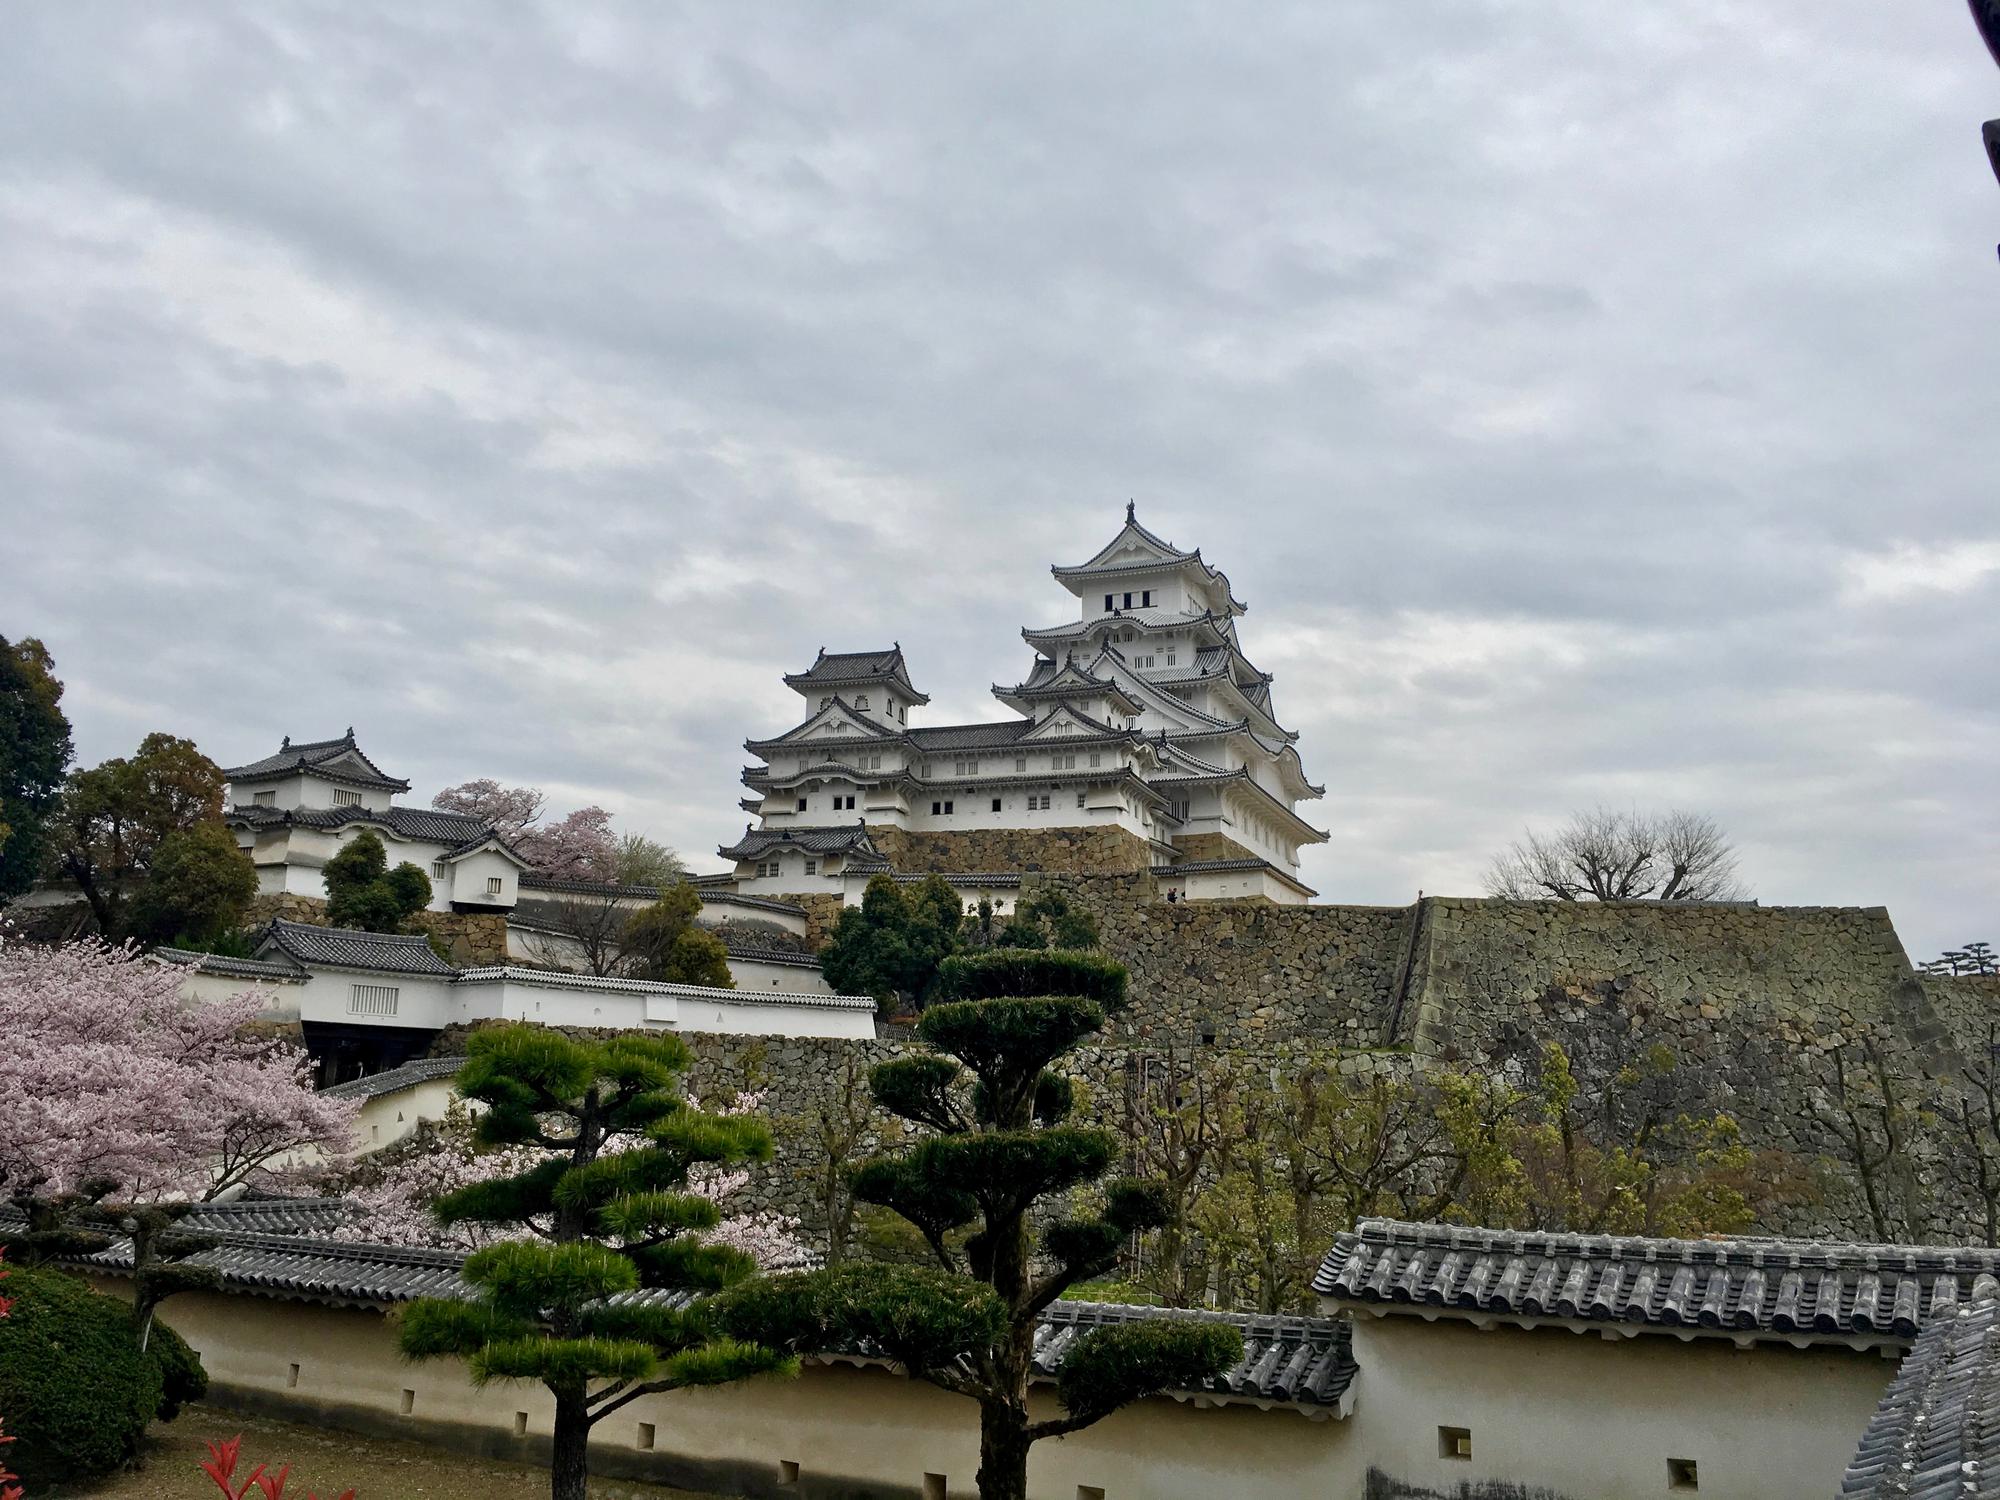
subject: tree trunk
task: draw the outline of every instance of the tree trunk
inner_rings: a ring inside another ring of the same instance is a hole
[[[584,1394],[557,1394],[553,1431],[551,1463],[551,1500],[586,1500],[587,1468],[587,1445],[591,1423]]]
[[[1025,1407],[1002,1401],[987,1400],[981,1402],[981,1460],[977,1478],[980,1500],[1027,1500],[1027,1468],[1030,1444],[1026,1434],[1027,1418]]]

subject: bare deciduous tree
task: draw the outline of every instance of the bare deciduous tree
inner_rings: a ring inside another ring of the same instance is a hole
[[[1493,895],[1511,899],[1713,901],[1745,900],[1749,894],[1736,875],[1736,855],[1718,825],[1707,815],[1675,810],[1656,815],[1600,809],[1576,814],[1552,835],[1530,832],[1495,860],[1488,874],[1488,890]]]

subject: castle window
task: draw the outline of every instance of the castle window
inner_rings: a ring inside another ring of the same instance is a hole
[[[1132,593],[1128,591],[1123,594],[1123,607],[1127,609],[1132,608],[1133,598]]]
[[[796,799],[796,811],[803,812],[808,810],[808,799],[804,797],[800,797]]]
[[[1051,806],[1051,798],[1049,794],[1041,794],[1037,797],[1029,797],[1029,807],[1041,810],[1049,810]]]
[[[853,795],[846,795],[833,797],[833,805],[835,810],[853,810],[855,806],[855,799]]]
[[[489,877],[486,882],[486,893],[490,896],[498,896],[502,893],[503,881],[501,877]]]
[[[1114,597],[1111,593],[1104,596],[1104,609],[1108,612],[1114,609]]]
[[[275,806],[276,790],[254,791],[252,801],[253,805],[266,806]]]
[[[1165,661],[1168,666],[1172,666],[1176,664],[1176,648],[1170,645],[1165,649]]]
[[[1699,1489],[1698,1469],[1697,1460],[1669,1458],[1667,1462],[1669,1479],[1668,1489],[1678,1491],[1695,1491]]]
[[[362,800],[360,793],[350,790],[337,788],[332,791],[332,805],[336,807],[347,806],[359,806]]]
[[[1086,792],[1079,791],[1076,795],[1076,804],[1078,808],[1084,808],[1086,805]]]
[[[818,873],[818,860],[809,858],[804,861],[804,873],[807,875],[814,875]]]
[[[1002,811],[1002,799],[996,797],[991,799],[991,812],[998,813]]]
[[[1142,607],[1150,607],[1152,596],[1151,591],[1143,591],[1142,598]]]
[[[347,1009],[350,1014],[378,1016],[393,1016],[397,1014],[399,986],[356,984],[350,987],[350,997]]]
[[[1028,767],[1027,757],[1023,756],[1017,756],[1014,760],[1014,770],[1017,772],[1025,772]]]
[[[870,706],[869,696],[865,695],[859,695],[856,700],[855,706],[858,710],[865,711],[869,710]]]
[[[1442,1459],[1470,1460],[1472,1456],[1472,1441],[1469,1429],[1442,1426],[1438,1429],[1439,1455]]]
[[[1076,755],[1072,752],[1063,754],[1051,755],[1051,769],[1060,770],[1074,769],[1076,764]]]
[[[1099,752],[1091,752],[1088,756],[1088,766],[1094,768],[1100,765],[1101,757]]]
[[[447,869],[446,861],[440,859],[432,862],[431,871],[433,879],[441,879],[446,875]]]

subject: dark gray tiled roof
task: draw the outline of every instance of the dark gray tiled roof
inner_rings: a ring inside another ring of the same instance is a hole
[[[1302,883],[1296,876],[1268,860],[1256,857],[1242,857],[1191,861],[1168,865],[1151,866],[1150,873],[1157,877],[1169,877],[1197,873],[1220,873],[1262,870],[1269,872],[1308,895],[1318,894]]]
[[[1329,1413],[1339,1408],[1355,1372],[1345,1323],[1334,1319],[1270,1317],[1061,1301],[1046,1311],[1035,1336],[1033,1357],[1037,1376],[1052,1379],[1071,1345],[1082,1334],[1097,1327],[1160,1318],[1223,1322],[1242,1331],[1245,1360],[1196,1390],[1219,1398],[1296,1406]],[[337,1242],[323,1238],[242,1234],[190,1258],[189,1264],[210,1266],[220,1272],[224,1291],[343,1305],[387,1306],[425,1296],[458,1297],[468,1293],[458,1274],[464,1258],[460,1252]],[[129,1246],[120,1246],[88,1260],[104,1270],[129,1270]],[[636,1300],[677,1300],[676,1294],[642,1293]]]
[[[462,1056],[417,1059],[387,1070],[328,1087],[320,1092],[327,1097],[357,1100],[371,1099],[437,1079],[455,1075],[467,1060]]]
[[[928,697],[915,690],[899,645],[884,651],[829,653],[822,647],[813,665],[803,673],[787,674],[783,680],[792,687],[863,683],[882,680],[895,680],[915,703],[929,703]]]
[[[162,945],[151,950],[152,956],[165,962],[217,976],[288,982],[302,982],[305,977],[294,965],[196,952]]]
[[[252,1193],[226,1202],[199,1204],[179,1221],[183,1228],[205,1234],[234,1235],[255,1234],[288,1236],[325,1234],[345,1223],[353,1208],[347,1199]],[[129,1245],[122,1240],[90,1259],[99,1263],[128,1268],[131,1262]],[[12,1226],[25,1225],[25,1216],[13,1204],[0,1203],[0,1222]]]
[[[409,791],[409,782],[382,773],[358,747],[351,727],[343,737],[329,740],[293,743],[288,736],[279,752],[248,764],[224,770],[222,774],[231,784],[277,778],[294,772],[307,771],[352,785],[370,786],[397,791]],[[330,767],[328,763],[349,755],[355,756],[365,769]]]
[[[1984,1278],[1972,1299],[1935,1318],[1918,1339],[1883,1398],[1847,1470],[1840,1493],[1844,1500],[1989,1500],[2000,1495],[2000,1305],[1993,1296],[2000,1286]]]
[[[755,962],[820,970],[822,966],[821,959],[815,955],[790,949],[775,948],[739,941],[724,939],[729,958]]]
[[[935,876],[949,883],[985,886],[995,888],[1018,887],[1022,878],[1020,872],[930,872],[896,873],[891,877],[898,883],[921,883]]]
[[[920,750],[928,752],[1000,747],[1014,744],[1034,727],[1034,720],[1024,717],[1014,720],[988,723],[914,728],[908,731],[908,737]]]
[[[524,892],[532,891],[561,895],[575,895],[609,899],[631,899],[651,902],[659,898],[662,888],[655,886],[559,878],[525,870],[518,878],[518,888]]]
[[[822,828],[804,828],[796,830],[748,830],[738,843],[717,850],[721,857],[735,859],[754,858],[774,848],[794,848],[817,854],[843,853],[859,849],[871,849],[865,829],[859,823]]]
[[[448,978],[457,971],[437,955],[424,937],[394,935],[314,926],[280,920],[272,921],[259,945],[271,944],[300,965],[319,965],[415,975],[431,975]]]
[[[428,809],[393,807],[383,812],[349,806],[336,809],[280,809],[255,806],[233,807],[226,815],[227,821],[254,828],[290,825],[332,830],[358,823],[375,824],[407,839],[442,844],[455,851],[462,846],[475,845],[494,832],[488,824],[473,816]]]
[[[713,904],[730,905],[796,917],[805,915],[803,909],[796,904],[781,900],[741,894],[731,891],[704,890],[700,892],[704,905]]]
[[[1338,1236],[1313,1280],[1316,1293],[1352,1306],[1469,1317],[1606,1323],[1803,1343],[1829,1339],[1847,1343],[1894,1344],[1911,1341],[1927,1321],[1970,1295],[1975,1279],[2000,1267],[2000,1250],[1738,1238],[1695,1240],[1505,1231],[1371,1219]]]

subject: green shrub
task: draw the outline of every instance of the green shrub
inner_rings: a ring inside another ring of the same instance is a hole
[[[197,1354],[179,1334],[156,1318],[147,1343],[147,1352],[160,1370],[163,1384],[162,1399],[156,1416],[163,1421],[173,1421],[185,1404],[201,1400],[207,1392],[208,1378]]]
[[[140,1351],[127,1304],[92,1291],[78,1279],[53,1270],[17,1268],[8,1279],[7,1292],[14,1300],[11,1315],[0,1323],[0,1408],[16,1441],[7,1454],[30,1493],[108,1473],[130,1461],[151,1419],[199,1394],[206,1384],[198,1359],[179,1337],[156,1323],[148,1352]]]

